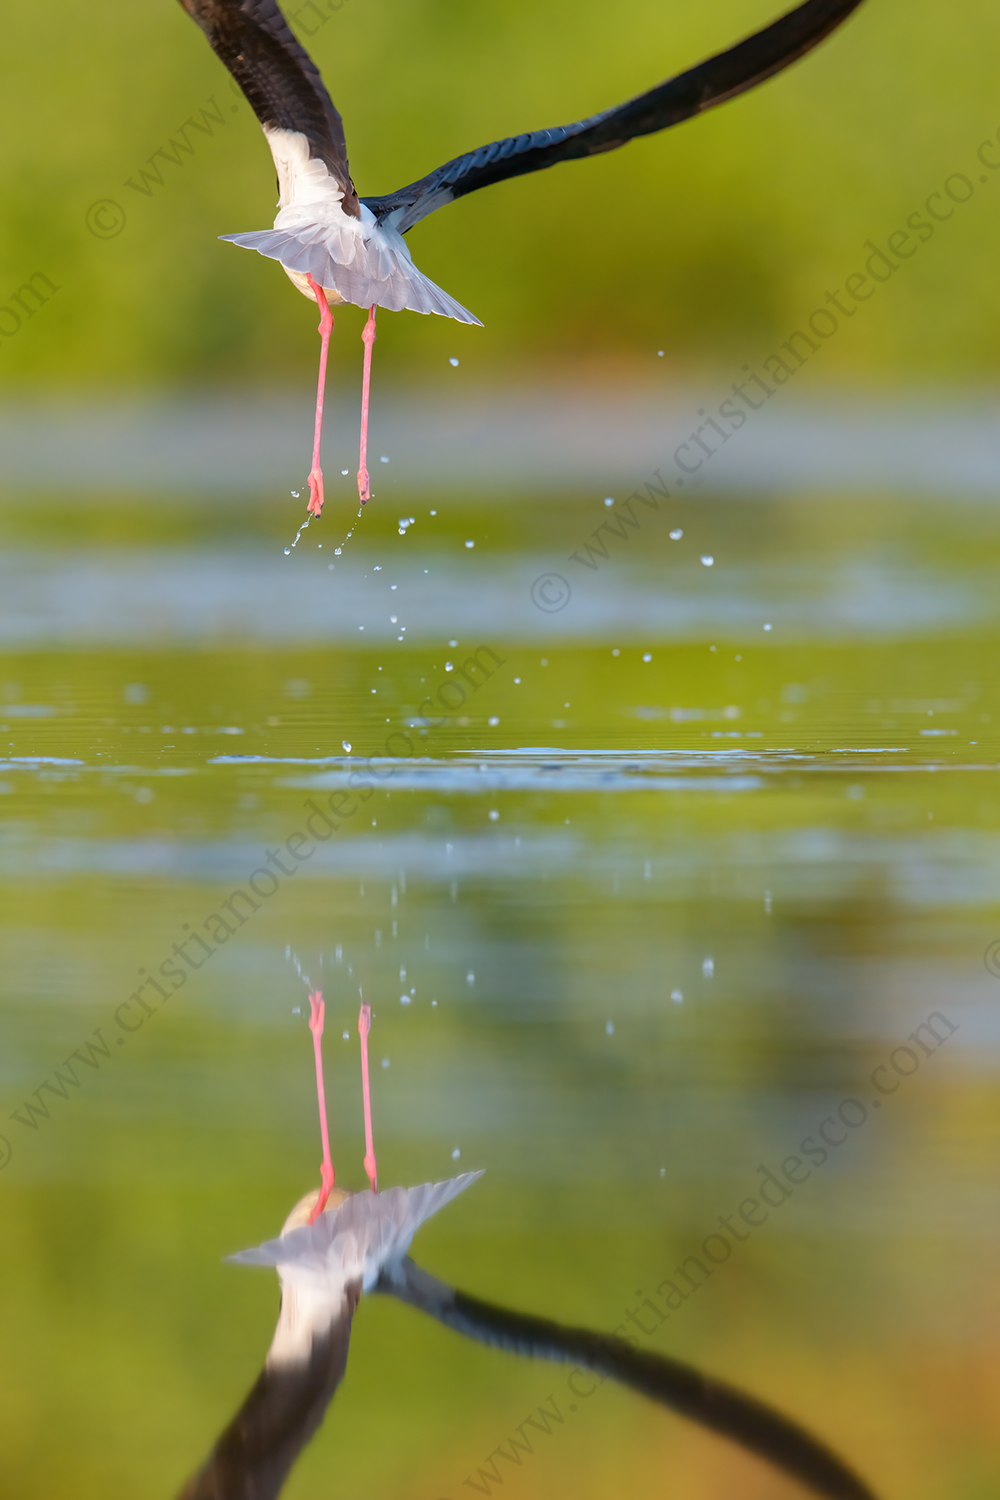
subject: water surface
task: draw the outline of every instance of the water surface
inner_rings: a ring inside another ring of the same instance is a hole
[[[290,499],[71,499],[54,511],[11,491],[1,515],[0,828],[3,1011],[2,1489],[20,1497],[172,1494],[255,1378],[277,1311],[273,1279],[220,1264],[223,1255],[272,1235],[319,1167],[304,973],[327,997],[327,1086],[335,1160],[348,1186],[365,1180],[356,1025],[360,987],[373,1006],[373,1099],[382,1183],[415,1182],[485,1166],[483,1181],[420,1233],[414,1252],[430,1269],[478,1294],[573,1322],[617,1328],[750,1197],[829,1119],[838,1142],[745,1239],[723,1227],[731,1251],[665,1324],[636,1336],[750,1387],[817,1429],[887,1496],[979,1500],[998,1491],[995,1249],[1000,1043],[1000,830],[996,593],[990,568],[1000,517],[988,502],[882,491],[671,500],[590,567],[585,546],[608,513],[603,497],[405,492],[333,556],[354,513],[341,503],[286,556],[297,518]],[[452,1497],[490,1491],[526,1497],[670,1493],[698,1499],[795,1493],[740,1452],[611,1390],[572,1410],[564,1372],[474,1348],[401,1307],[367,1299],[356,1320],[347,1380],[287,1494]],[[561,1417],[518,1466],[496,1453],[529,1414],[551,1400]],[[561,608],[539,607],[532,587],[550,573],[570,586]]]

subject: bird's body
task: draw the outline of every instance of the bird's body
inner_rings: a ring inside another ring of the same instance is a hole
[[[401,233],[387,222],[381,224],[367,204],[357,202],[355,214],[344,207],[345,190],[320,156],[311,155],[309,140],[300,132],[266,126],[264,132],[273,156],[279,184],[279,210],[272,230],[222,236],[279,261],[297,288],[315,301],[309,275],[322,287],[330,304],[353,303],[362,307],[378,306],[395,311],[406,309],[451,317],[475,325],[480,321],[423,275],[414,265]]]
[[[382,197],[359,198],[350,173],[343,123],[311,58],[291,32],[276,0],[180,0],[250,101],[272,150],[279,181],[279,212],[272,229],[221,236],[280,262],[298,290],[321,305],[321,364],[308,512],[319,515],[324,501],[319,451],[326,355],[332,325],[328,304],[352,303],[370,310],[366,327],[359,494],[363,504],[369,497],[366,457],[368,392],[376,307],[438,314],[475,325],[480,321],[415,267],[402,236],[429,213],[479,188],[567,161],[617,149],[632,139],[674,126],[759,84],[810,51],[854,11],[862,0],[807,0],[760,32],[623,104],[569,124],[495,141],[455,158],[405,187]]]

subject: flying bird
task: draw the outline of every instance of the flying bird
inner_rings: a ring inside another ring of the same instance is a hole
[[[808,0],[747,39],[624,103],[568,125],[534,131],[495,141],[455,158],[403,188],[383,196],[359,197],[351,176],[343,124],[314,63],[292,33],[275,0],[180,0],[247,97],[260,123],[274,159],[280,194],[274,229],[221,236],[279,262],[295,286],[319,306],[321,348],[308,514],[322,513],[323,481],[320,459],[324,381],[333,318],[329,306],[350,303],[370,310],[362,337],[365,346],[358,490],[362,505],[370,498],[367,439],[371,361],[377,307],[437,314],[475,325],[480,321],[415,267],[403,236],[429,213],[478,188],[564,162],[616,149],[632,139],[676,125],[761,83],[807,53],[852,14],[862,0]]]
[[[575,1366],[572,1378],[584,1370],[614,1380],[744,1446],[827,1500],[876,1500],[872,1490],[826,1445],[770,1406],[687,1365],[610,1336],[497,1307],[456,1290],[419,1268],[406,1253],[418,1228],[483,1174],[474,1171],[446,1181],[378,1192],[367,1073],[368,1007],[362,1004],[359,1025],[362,1052],[367,1171],[372,1188],[353,1195],[335,1187],[326,1123],[320,1045],[323,1028],[323,1000],[318,990],[310,996],[323,1150],[322,1183],[296,1204],[277,1238],[227,1258],[237,1264],[276,1268],[281,1286],[281,1302],[276,1330],[261,1375],[203,1465],[185,1487],[178,1500],[276,1500],[299,1453],[314,1435],[345,1372],[354,1313],[364,1292],[390,1294],[469,1338],[511,1352]]]

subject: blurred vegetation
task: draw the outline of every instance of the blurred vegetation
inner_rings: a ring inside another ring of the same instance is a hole
[[[420,267],[484,318],[485,332],[436,319],[382,318],[384,376],[444,377],[446,356],[458,355],[469,378],[509,378],[531,366],[633,377],[649,370],[659,348],[678,369],[761,357],[864,261],[866,239],[882,242],[954,171],[970,175],[976,194],[824,353],[821,379],[957,381],[990,377],[1000,356],[1000,294],[994,268],[1000,180],[980,186],[975,150],[1000,124],[995,78],[1000,14],[984,0],[945,12],[931,0],[870,0],[840,33],[786,75],[701,119],[611,154],[489,189],[435,215],[409,239]],[[16,6],[7,17],[0,105],[3,127],[0,306],[36,270],[49,275],[61,291],[0,345],[0,382],[8,388],[240,381],[266,384],[312,368],[315,320],[274,265],[217,242],[217,234],[271,225],[275,194],[270,159],[254,118],[196,28],[172,0],[109,0],[95,8],[54,0],[43,12]],[[613,11],[596,0],[480,0],[473,8],[453,0],[348,0],[319,25],[329,0],[298,10],[299,28],[345,117],[353,171],[361,194],[388,191],[473,145],[520,130],[564,122],[628,97],[769,21],[781,0],[718,0],[713,6],[628,0]],[[121,234],[104,240],[87,231],[86,211],[100,199],[114,199],[128,215]],[[347,340],[334,371],[355,378],[361,313],[339,316]],[[127,186],[160,147],[174,152],[148,196]],[[212,125],[212,135],[188,127],[189,152],[169,145],[188,118]]]

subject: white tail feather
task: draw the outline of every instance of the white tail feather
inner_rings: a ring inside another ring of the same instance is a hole
[[[394,311],[407,309],[426,314],[433,313],[482,327],[478,319],[416,269],[400,235],[372,224],[360,232],[340,222],[315,221],[220,237],[279,261],[287,270],[311,275],[320,286],[337,291],[344,301],[366,308],[376,305]]]

